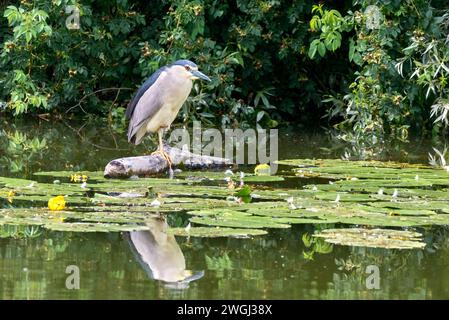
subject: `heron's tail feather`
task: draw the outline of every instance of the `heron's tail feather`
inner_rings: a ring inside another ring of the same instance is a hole
[[[146,121],[142,123],[135,125],[132,120],[129,125],[128,136],[128,141],[136,145],[140,144],[143,139],[146,135],[147,134],[146,127]]]

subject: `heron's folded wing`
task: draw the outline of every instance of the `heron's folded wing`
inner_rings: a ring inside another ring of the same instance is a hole
[[[133,141],[133,138],[141,128],[144,125],[150,121],[153,116],[160,110],[163,105],[162,97],[164,89],[161,85],[162,79],[164,78],[164,74],[161,72],[154,82],[141,94],[138,94],[140,96],[137,100],[137,94],[135,100],[133,99],[135,105],[131,107],[133,108],[128,131],[128,141]]]
[[[132,142],[132,139],[142,127],[148,123],[153,117],[163,106],[162,100],[160,96],[160,92],[156,91],[153,85],[140,99],[136,105],[135,110],[131,118],[129,126],[128,135],[128,140]]]
[[[132,116],[139,101],[147,90],[155,84],[161,74],[168,67],[163,67],[159,69],[148,78],[139,89],[136,94],[133,98],[129,103],[127,107],[126,112],[125,114],[127,119],[131,119]]]

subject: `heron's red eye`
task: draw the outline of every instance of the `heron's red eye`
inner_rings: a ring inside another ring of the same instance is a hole
[[[185,69],[188,71],[192,70],[191,69],[191,67],[187,65],[186,64]]]

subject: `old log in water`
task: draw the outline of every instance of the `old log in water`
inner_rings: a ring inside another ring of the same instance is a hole
[[[150,176],[166,172],[168,168],[168,162],[159,154],[154,154],[152,155],[122,158],[110,161],[105,168],[104,175],[107,178],[127,178],[133,176]],[[231,167],[233,166],[232,161],[223,158],[208,156],[204,156],[192,153],[187,150],[183,150],[165,145],[164,149],[171,159],[173,168],[180,167],[180,166],[187,169],[215,169]]]

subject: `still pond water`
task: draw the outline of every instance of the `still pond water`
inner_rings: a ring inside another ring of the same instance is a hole
[[[245,239],[224,238],[216,239],[187,238],[177,237],[156,254],[167,259],[151,273],[136,251],[159,249],[150,247],[154,241],[141,233],[81,233],[44,231],[39,236],[22,238],[0,237],[0,299],[449,299],[449,232],[443,228],[433,228],[425,231],[425,240],[433,243],[424,250],[395,250],[334,246],[331,253],[313,253],[313,259],[307,258],[308,250],[301,239],[304,233],[313,233],[319,226],[307,225],[295,225],[289,230],[270,230],[268,235]],[[0,166],[0,176],[31,177],[32,172],[43,170],[103,170],[105,164],[114,158],[144,153],[146,148],[153,148],[151,142],[136,149],[127,144],[124,133],[114,131],[96,126],[83,126],[70,123],[57,125],[37,124],[9,125],[1,122],[2,127],[8,134],[25,133],[28,139],[37,136],[47,138],[46,150],[25,160],[25,153],[8,146],[4,136],[0,148],[3,170]],[[345,148],[334,143],[321,133],[300,133],[294,128],[280,132],[279,158],[340,158]],[[417,141],[402,147],[402,152],[392,152],[386,157],[411,162],[427,162],[427,153],[432,151],[432,144],[424,141]],[[168,284],[153,277],[170,269],[170,265],[184,262],[194,276],[191,282],[181,285]],[[80,270],[80,290],[66,289],[66,267],[75,264]],[[367,266],[379,267],[379,290],[366,287]],[[11,160],[24,165],[18,174],[12,172],[4,166]],[[169,225],[177,218],[171,217],[167,220]],[[301,183],[294,186],[301,189]]]

